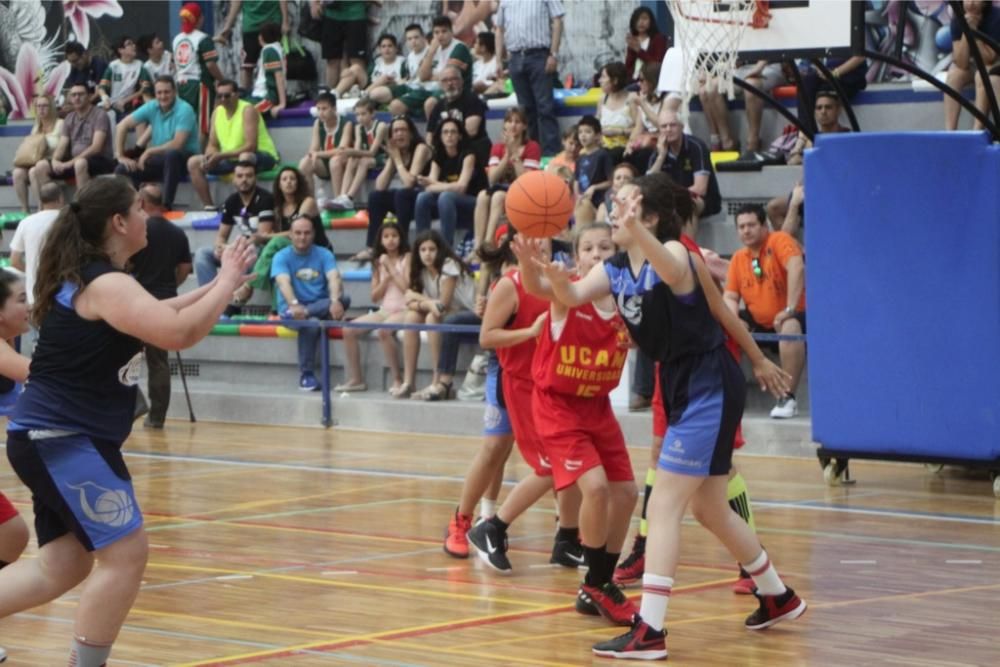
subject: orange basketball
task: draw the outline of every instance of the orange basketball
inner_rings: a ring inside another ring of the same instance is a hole
[[[540,238],[549,238],[555,236],[566,227],[573,212],[574,204],[570,190],[564,181],[555,174],[539,170],[526,173],[516,179],[509,189],[505,201],[506,214],[511,223],[518,231],[526,236]]]

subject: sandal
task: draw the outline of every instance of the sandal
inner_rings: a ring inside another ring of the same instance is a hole
[[[414,388],[410,383],[404,383],[403,384],[390,388],[389,393],[393,398],[404,399],[409,397],[413,394]]]
[[[346,382],[334,387],[334,391],[339,392],[360,392],[367,391],[367,385],[363,382],[356,383],[350,382]]]
[[[350,257],[348,261],[361,262],[371,262],[373,258],[373,250],[369,248],[366,248]]]
[[[424,390],[422,400],[435,402],[436,401],[451,400],[454,396],[452,382],[446,383],[439,381]]]

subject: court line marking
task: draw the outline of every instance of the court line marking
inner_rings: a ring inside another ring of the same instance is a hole
[[[801,509],[820,511],[846,512],[854,514],[903,518],[920,518],[936,521],[977,524],[982,525],[1000,525],[1000,519],[945,513],[935,513],[931,512],[857,507],[811,501],[770,501],[753,499],[751,503],[753,507]]]

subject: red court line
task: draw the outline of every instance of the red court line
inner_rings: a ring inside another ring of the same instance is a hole
[[[209,663],[201,663],[202,667],[220,667],[228,665],[246,664],[287,657],[298,657],[317,652],[330,652],[348,648],[373,644],[380,644],[392,641],[436,634],[443,632],[496,625],[513,621],[537,618],[564,613],[568,611],[575,611],[575,605],[505,616],[500,618],[486,618],[460,622],[454,624],[414,630],[403,630],[381,636],[376,639],[348,639],[312,647],[306,650],[290,650],[251,657],[221,660]],[[674,596],[700,592],[729,586],[730,582],[720,582],[699,586],[695,586],[674,592]]]

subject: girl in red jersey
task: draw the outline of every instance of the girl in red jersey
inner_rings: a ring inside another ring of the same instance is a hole
[[[610,295],[575,308],[567,308],[542,287],[538,268],[531,261],[521,261],[522,273],[527,290],[552,300],[549,319],[541,332],[533,364],[534,381],[533,408],[537,429],[544,441],[557,491],[576,485],[583,496],[580,515],[582,542],[588,570],[577,596],[576,608],[579,613],[603,616],[614,624],[629,625],[637,609],[611,580],[637,498],[631,463],[623,435],[610,403],[609,394],[619,383],[630,345],[628,331]],[[600,222],[578,229],[574,249],[579,277],[616,253],[609,226]],[[515,254],[525,250],[530,241],[515,240]]]
[[[516,268],[508,271],[497,281],[487,302],[480,334],[480,345],[486,349],[495,349],[500,365],[502,406],[506,409],[519,451],[533,472],[517,484],[494,516],[472,528],[468,533],[468,540],[485,563],[502,574],[510,574],[512,567],[507,556],[507,528],[511,522],[529,508],[552,488],[552,471],[536,428],[532,412],[533,383],[531,369],[537,339],[547,317],[548,303],[531,295],[525,290],[520,272]],[[583,557],[575,524],[579,512],[580,494],[574,487],[557,494],[561,526],[557,534],[551,561],[570,566],[582,565]],[[502,245],[508,246],[513,238],[513,227]],[[551,248],[546,241],[542,251],[547,258]]]

